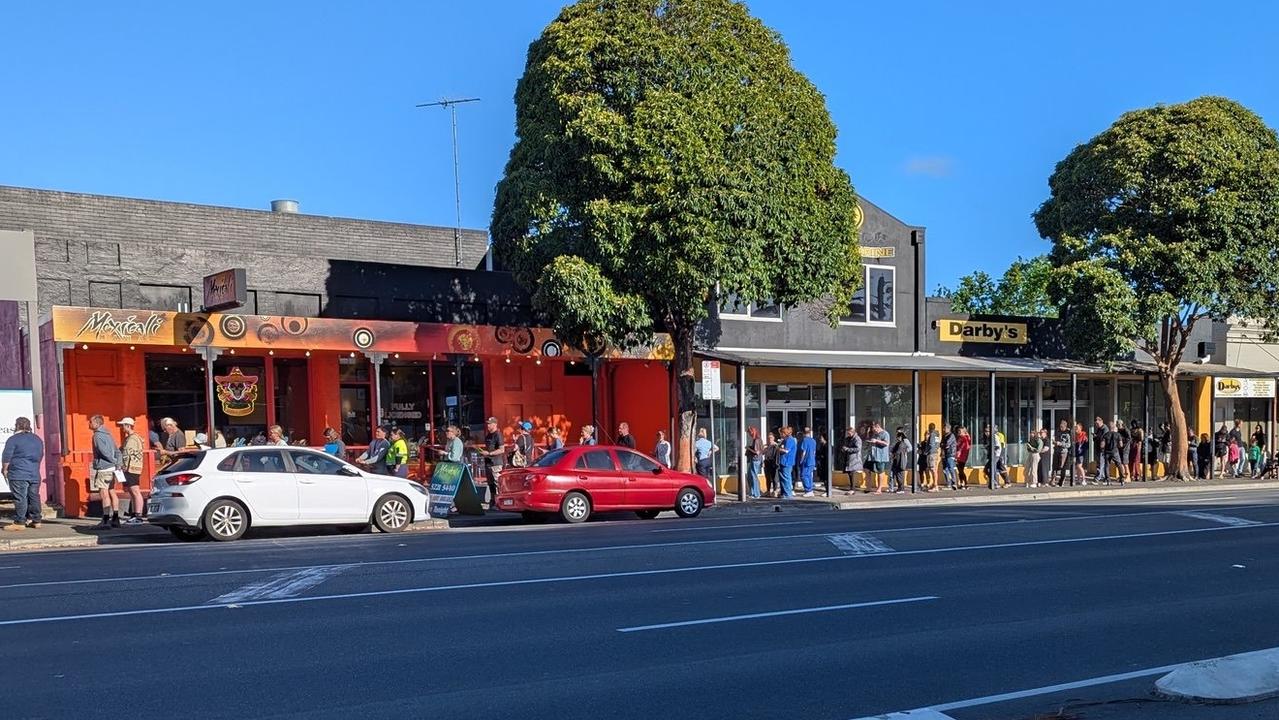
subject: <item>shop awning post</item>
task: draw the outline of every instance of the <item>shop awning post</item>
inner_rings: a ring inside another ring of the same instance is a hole
[[[988,489],[993,490],[997,489],[998,467],[996,452],[996,435],[998,431],[996,419],[996,374],[992,370],[989,374],[989,420],[991,432],[988,447]]]
[[[206,380],[207,438],[209,445],[212,446],[216,435],[215,404],[216,396],[215,391],[214,368],[213,363],[220,356],[222,349],[207,346],[196,349],[205,362]]]
[[[1148,464],[1149,454],[1147,449],[1152,441],[1150,383],[1150,374],[1146,372],[1143,376],[1143,426],[1144,430],[1143,434],[1144,444],[1139,450],[1139,462],[1142,472],[1142,480],[1148,479],[1148,470],[1153,476],[1153,466]]]
[[[737,395],[739,434],[738,461],[738,500],[743,502],[747,499],[746,486],[747,472],[745,463],[752,462],[745,453],[749,439],[746,424],[746,364],[737,364]]]
[[[382,425],[381,389],[380,386],[380,367],[387,357],[387,353],[383,352],[375,352],[365,351],[364,354],[373,366],[373,384],[372,391],[373,407],[372,424],[373,428],[370,428],[370,436],[372,433],[372,429]]]
[[[834,480],[834,466],[835,444],[836,435],[834,426],[833,405],[833,372],[832,368],[825,368],[826,405],[826,427],[827,447],[825,472],[826,484],[826,497],[831,497]],[[850,490],[851,488],[851,475],[850,477]]]
[[[920,492],[920,469],[922,456],[920,450],[920,426],[921,422],[920,409],[919,370],[912,370],[912,428],[913,466],[910,470],[912,481],[912,494]]]

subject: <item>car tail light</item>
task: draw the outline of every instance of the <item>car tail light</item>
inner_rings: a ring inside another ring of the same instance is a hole
[[[181,473],[164,478],[165,484],[170,486],[183,485],[188,485],[200,479],[200,475],[193,473]]]

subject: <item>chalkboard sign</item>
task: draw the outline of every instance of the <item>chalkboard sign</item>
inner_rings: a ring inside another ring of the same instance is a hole
[[[439,462],[434,465],[430,488],[430,514],[435,517],[444,518],[449,516],[451,508],[456,507],[459,513],[471,515],[484,515],[480,494],[474,484],[469,466],[463,463],[449,462]]]

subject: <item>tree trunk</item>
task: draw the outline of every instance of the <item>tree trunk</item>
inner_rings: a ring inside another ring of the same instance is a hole
[[[1180,480],[1193,480],[1195,468],[1188,469],[1188,427],[1177,386],[1177,375],[1176,368],[1161,368],[1159,372],[1160,383],[1166,395],[1171,431],[1170,456],[1168,465],[1165,469],[1167,477]]]
[[[693,354],[694,346],[694,331],[692,327],[675,327],[670,329],[675,351],[673,378],[676,384],[677,410],[679,421],[674,446],[676,450],[675,468],[685,472],[693,472],[693,445],[696,421],[696,399],[694,393],[694,381],[695,375]]]

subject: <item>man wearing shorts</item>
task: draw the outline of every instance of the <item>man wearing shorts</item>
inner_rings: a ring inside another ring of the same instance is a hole
[[[889,435],[884,429],[881,423],[875,422],[872,427],[869,440],[870,448],[870,461],[867,468],[868,475],[875,480],[875,494],[882,494],[884,487],[883,476],[888,472],[891,439]]]
[[[130,497],[130,509],[125,524],[132,525],[141,524],[145,509],[140,484],[140,480],[143,469],[143,457],[145,450],[145,442],[140,434],[135,432],[133,417],[125,417],[117,422],[123,436],[120,452],[122,470],[125,477],[124,483]]]
[[[93,454],[90,471],[90,491],[99,493],[102,505],[103,518],[96,528],[120,527],[118,502],[114,494],[115,470],[118,465],[119,452],[114,440],[105,427],[103,415],[93,415],[88,422],[92,432],[92,450]]]

